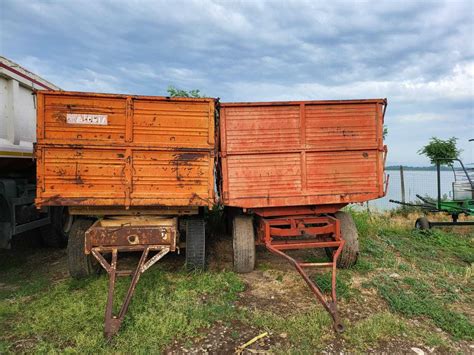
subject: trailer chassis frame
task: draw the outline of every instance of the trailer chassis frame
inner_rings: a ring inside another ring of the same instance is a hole
[[[337,267],[337,261],[342,251],[345,241],[341,238],[340,223],[338,219],[328,214],[317,214],[317,209],[311,209],[303,207],[293,208],[286,208],[281,211],[284,215],[280,215],[278,210],[270,211],[263,209],[254,211],[260,218],[257,233],[257,244],[263,245],[272,253],[284,258],[295,267],[296,271],[300,274],[314,295],[333,319],[333,326],[336,332],[344,332],[344,326],[340,320],[337,308],[336,281]],[[334,248],[331,262],[324,262],[312,263],[299,261],[287,254],[287,250],[312,249],[320,249],[323,248]],[[310,277],[305,269],[310,267],[323,268],[331,268],[331,294],[328,300],[318,285]],[[336,212],[340,206],[335,206],[330,212]],[[289,215],[293,209],[295,215]]]
[[[162,224],[132,225],[121,219],[122,225],[117,226],[109,225],[102,225],[100,220],[95,222],[85,233],[85,253],[92,255],[107,273],[109,277],[108,288],[108,293],[105,312],[104,336],[109,340],[118,332],[122,324],[141,275],[168,253],[177,249],[176,244],[177,228],[176,219],[166,219],[176,221],[170,224]],[[126,277],[131,275],[131,281],[118,314],[113,314],[115,287],[117,277]],[[118,270],[118,252],[141,252],[141,256],[135,270]],[[111,254],[111,262],[107,261],[105,254]],[[154,256],[149,257],[151,252],[156,252]]]

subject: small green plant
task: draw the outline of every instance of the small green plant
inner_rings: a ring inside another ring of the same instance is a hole
[[[439,327],[449,333],[456,339],[463,339],[470,340],[474,339],[474,324],[464,315],[458,312],[451,310],[443,303],[436,299],[432,289],[428,284],[417,279],[409,278],[398,280],[385,276],[377,277],[373,284],[378,290],[380,294],[387,302],[391,310],[392,310],[409,317],[418,317],[423,316],[431,318],[434,323]]]
[[[175,97],[196,98],[200,98],[206,96],[201,93],[199,89],[187,90],[179,89],[171,85],[167,88],[167,91],[170,97]]]
[[[365,350],[369,346],[377,346],[380,342],[384,341],[386,342],[395,337],[400,337],[408,328],[404,322],[398,317],[386,311],[382,313],[372,315],[365,319],[359,322],[354,327],[349,327],[347,332],[343,336],[350,346],[359,350]]]
[[[331,337],[326,331],[331,324],[331,320],[328,313],[319,307],[315,307],[300,313],[296,313],[289,316],[282,317],[282,316],[269,311],[254,310],[250,315],[249,313],[244,321],[263,330],[278,334],[283,332],[287,334],[289,344],[284,344],[272,350],[277,353],[296,353],[309,354],[322,351],[325,343]],[[293,344],[297,344],[296,348]]]
[[[336,291],[337,297],[341,299],[345,299],[350,298],[352,289],[349,285],[350,280],[350,276],[342,275],[340,271],[336,279]],[[323,293],[330,294],[332,287],[332,274],[330,271],[329,273],[319,274],[314,277],[316,283]]]
[[[432,137],[427,145],[422,148],[418,151],[419,154],[427,156],[432,164],[436,164],[438,160],[441,165],[452,165],[454,159],[458,159],[461,150],[457,148],[456,143],[457,139],[456,137],[452,137],[446,140],[444,140],[434,137]]]

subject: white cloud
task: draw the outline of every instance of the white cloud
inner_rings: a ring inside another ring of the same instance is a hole
[[[331,99],[385,97],[389,99],[387,118],[391,156],[400,161],[411,159],[414,149],[424,144],[430,136],[456,135],[462,139],[472,138],[474,109],[474,24],[472,20],[474,1],[345,1],[319,2],[311,0],[290,1],[162,0],[39,1],[23,0],[2,0],[0,4],[0,43],[2,53],[63,88],[71,90],[126,92],[137,94],[165,94],[166,87],[171,84],[186,89],[197,89],[228,101],[305,99]]]
[[[437,121],[443,121],[447,122],[452,121],[456,118],[451,117],[447,114],[427,113],[414,113],[412,114],[402,115],[398,115],[393,118],[402,123],[422,122],[431,123],[429,122],[434,123]]]
[[[343,99],[377,97],[386,97],[399,103],[417,103],[427,101],[446,100],[474,100],[474,62],[468,62],[455,65],[449,73],[437,80],[427,81],[418,78],[402,80],[363,81],[353,82],[337,85],[328,85],[317,83],[296,83],[292,85],[285,85],[257,82],[257,81],[229,83],[233,97],[244,95],[245,101],[253,98],[261,100],[271,100],[275,98],[281,100],[302,98],[307,99]]]

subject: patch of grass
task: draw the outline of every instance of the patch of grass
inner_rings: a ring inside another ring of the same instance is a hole
[[[0,265],[4,265],[0,291],[0,353],[17,352],[92,352],[97,353],[124,352],[161,352],[177,338],[183,343],[191,344],[199,329],[210,328],[218,320],[232,329],[234,320],[271,332],[275,335],[286,332],[287,336],[282,342],[286,348],[274,348],[276,352],[312,353],[324,350],[327,344],[334,340],[331,318],[316,301],[302,312],[296,307],[283,315],[265,311],[265,301],[256,309],[234,307],[239,292],[245,287],[239,276],[229,272],[188,274],[182,271],[164,272],[158,265],[142,276],[121,331],[110,344],[103,340],[103,316],[107,292],[107,280],[105,276],[82,281],[67,280],[54,285],[44,276],[45,269],[24,273],[22,264],[15,259],[4,261],[0,254]],[[412,346],[418,344],[436,348],[441,352],[455,352],[450,346],[464,343],[457,340],[473,340],[473,324],[462,312],[472,310],[474,263],[473,234],[460,235],[446,230],[434,230],[424,234],[415,230],[398,216],[374,215],[349,209],[358,227],[361,253],[357,265],[347,270],[338,270],[336,289],[341,308],[350,312],[353,306],[356,319],[359,309],[373,306],[371,302],[386,302],[389,311],[376,311],[367,318],[348,324],[348,319],[341,319],[347,326],[343,339],[341,351],[353,350],[365,353],[369,349],[382,349],[390,341]],[[315,280],[325,293],[329,294],[331,287],[331,273],[315,275]],[[117,303],[121,302],[130,280],[125,277],[117,285]],[[273,270],[273,263],[261,262],[257,267],[261,270]],[[285,278],[283,273],[276,273],[274,277],[284,289]],[[323,257],[306,260],[314,262],[327,261]],[[436,327],[443,329],[439,334],[432,330]],[[232,331],[230,337],[238,337],[238,332]],[[352,285],[351,279],[359,281]]]
[[[375,270],[375,266],[372,262],[365,258],[361,257],[362,258],[359,258],[356,264],[352,268],[352,270],[354,270],[360,273],[367,273],[372,271]]]
[[[474,249],[473,239],[468,237],[462,237],[439,230],[433,230],[428,234],[415,230],[406,230],[399,228],[391,227],[382,229],[378,235],[383,242],[405,258],[419,265],[425,264],[427,260],[438,260],[445,257],[447,263],[454,263],[460,265],[465,265],[474,262],[473,247]]]
[[[394,208],[390,210],[389,214],[391,217],[396,216],[400,216],[407,217],[411,214],[423,214],[423,209],[417,206],[405,206],[401,205],[399,206]]]
[[[441,337],[437,334],[427,330],[421,327],[410,324],[402,318],[386,311],[381,313],[375,314],[357,323],[351,327],[347,327],[346,332],[342,335],[352,350],[364,351],[368,348],[382,347],[384,343],[389,342],[395,339],[404,339],[411,342],[420,342],[429,347],[436,347],[438,350],[448,352],[449,350],[449,344]]]
[[[168,273],[155,269],[143,274],[120,332],[109,344],[103,339],[103,315],[107,292],[107,280],[105,276],[89,280],[83,283],[69,280],[51,288],[48,292],[39,293],[33,301],[23,304],[21,298],[8,301],[18,310],[6,315],[11,325],[10,333],[17,339],[36,338],[30,348],[19,351],[46,352],[72,351],[91,352],[137,352],[160,352],[177,337],[188,337],[196,335],[197,328],[210,327],[216,320],[229,320],[236,316],[237,311],[233,304],[238,294],[245,286],[233,272],[187,274],[183,272]],[[128,286],[128,277],[117,284],[118,294],[123,294]],[[1,300],[0,309],[7,308],[6,301]],[[9,351],[18,351],[14,347]]]
[[[449,309],[446,304],[438,300],[429,285],[418,279],[406,278],[402,280],[393,279],[385,276],[386,277],[379,277],[374,281],[374,285],[378,290],[381,295],[387,302],[391,309],[409,317],[418,316],[423,316],[431,318],[436,325],[440,328],[451,334],[454,338],[459,339],[471,340],[474,339],[474,324],[464,315]]]
[[[437,293],[437,297],[444,301],[449,302],[453,302],[461,300],[462,296],[460,290],[463,287],[459,288],[453,283],[452,279],[451,281],[444,278],[436,278],[434,281],[434,286],[443,292]],[[465,291],[471,291],[468,287]]]
[[[272,267],[269,263],[263,262],[258,262],[257,265],[257,269],[261,270],[262,271],[266,271],[272,269]]]
[[[406,324],[399,319],[399,318],[388,312],[382,312],[384,313],[375,314],[357,323],[352,327],[347,327],[346,331],[343,335],[344,339],[347,341],[351,348],[354,348],[358,350],[363,350],[369,347],[373,347],[383,341],[387,341],[394,338],[402,336],[407,330]]]
[[[375,288],[393,311],[408,317],[420,317],[444,330],[456,339],[473,340],[474,331],[472,322],[463,314],[449,307],[454,301],[461,309],[471,302],[474,287],[472,281],[472,260],[474,256],[473,234],[463,235],[444,230],[435,229],[427,233],[422,233],[397,221],[391,221],[391,216],[377,215],[368,215],[365,211],[361,212],[351,210],[359,230],[361,251],[360,260],[366,260],[360,267],[363,271],[368,267],[374,278],[374,282],[363,284],[364,288]],[[439,337],[424,336],[425,342],[436,344],[440,343]],[[392,274],[399,274],[399,276],[387,277]],[[358,265],[351,271],[358,271]]]
[[[409,265],[402,263],[401,262],[398,266],[398,270],[403,272],[407,272],[410,271],[411,267]]]
[[[313,353],[323,348],[326,341],[333,336],[332,330],[328,332],[328,328],[331,329],[332,321],[328,313],[318,307],[302,314],[296,314],[286,317],[282,317],[270,312],[254,312],[246,316],[246,321],[266,331],[276,333],[287,333],[289,342],[296,345],[297,347],[289,345],[289,349],[273,349],[277,351],[286,351],[302,353]]]
[[[350,279],[349,273],[338,272],[336,279],[336,293],[338,299],[347,299],[353,296],[354,292],[349,285]],[[328,272],[323,274],[318,274],[314,276],[314,280],[323,293],[327,294],[331,294],[332,284],[332,272]]]
[[[10,284],[11,288],[0,289],[0,299],[6,299],[22,297],[33,295],[45,289],[49,285],[49,281],[44,277],[39,275],[34,278],[30,280],[22,279],[21,282],[17,282]]]

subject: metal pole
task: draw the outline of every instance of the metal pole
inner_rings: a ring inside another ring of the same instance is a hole
[[[405,197],[405,191],[404,176],[404,172],[402,164],[400,167],[400,172],[401,190],[401,199],[402,203],[404,203],[406,202]],[[405,209],[405,206],[402,205],[402,208]]]
[[[440,209],[441,207],[441,181],[440,166],[440,162],[438,159],[436,163],[437,169],[437,189],[438,199],[437,208]]]

